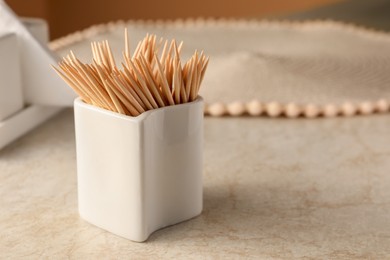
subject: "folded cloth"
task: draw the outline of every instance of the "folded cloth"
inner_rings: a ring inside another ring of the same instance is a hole
[[[119,59],[123,45],[123,26],[127,27],[133,44],[147,33],[154,33],[165,38],[173,38],[184,41],[183,56],[188,57],[193,53],[187,52],[195,49],[203,49],[210,57],[210,64],[200,91],[207,104],[205,111],[212,115],[240,115],[244,114],[297,117],[301,115],[308,117],[365,114],[388,111],[390,98],[390,34],[330,21],[287,22],[269,21],[223,20],[198,20],[162,22],[121,22],[95,26],[52,42],[51,46],[61,55],[65,55],[71,49],[80,56],[90,60],[90,41],[108,39],[117,53]]]

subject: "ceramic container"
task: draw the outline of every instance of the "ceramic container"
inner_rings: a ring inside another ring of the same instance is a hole
[[[190,103],[171,106],[148,111],[136,117],[126,116],[99,108],[85,103],[80,99],[76,99],[74,103],[77,153],[78,190],[79,213],[83,219],[99,227],[115,234],[131,240],[141,242],[146,240],[150,234],[159,229],[194,217],[200,214],[202,210],[202,174],[203,112],[203,100],[201,97]]]
[[[15,34],[4,34],[0,33],[0,122],[8,118],[22,109],[24,105],[21,81],[18,41]]]
[[[54,54],[46,47],[48,39],[48,27],[45,21],[38,19],[33,19],[29,18],[20,20],[4,2],[0,0],[0,150],[44,122],[63,109],[64,106],[71,106],[76,95],[71,90],[64,81],[59,78],[49,64],[56,64],[57,59]]]

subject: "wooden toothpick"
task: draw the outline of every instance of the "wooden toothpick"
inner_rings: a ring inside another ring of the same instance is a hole
[[[92,64],[86,64],[80,61],[72,51],[58,64],[59,68],[52,66],[57,74],[87,103],[119,113],[131,116],[136,116],[148,110],[166,106],[189,102],[196,99],[207,68],[209,63],[209,58],[204,55],[203,51],[196,51],[189,60],[182,65],[181,56],[183,45],[182,41],[177,45],[175,40],[168,41],[161,38],[157,40],[156,35],[148,34],[139,42],[131,56],[128,31],[125,27],[124,36],[124,46],[122,68],[117,67],[112,50],[108,41],[98,42],[91,42],[92,58]]]

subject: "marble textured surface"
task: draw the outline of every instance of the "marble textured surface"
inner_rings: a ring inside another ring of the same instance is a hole
[[[268,259],[384,259],[390,257],[390,115],[379,115],[367,117],[301,120],[254,118],[205,118],[204,213],[192,220],[166,228],[153,234],[146,243],[135,243],[113,235],[89,224],[79,218],[77,208],[76,171],[73,116],[71,110],[66,110],[50,121],[0,152],[0,258],[17,259],[23,257],[30,259],[233,259],[239,258]]]

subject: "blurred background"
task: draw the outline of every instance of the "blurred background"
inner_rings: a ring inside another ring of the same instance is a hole
[[[233,0],[200,0],[194,1],[172,0],[159,1],[153,0],[136,1],[134,0],[112,0],[110,1],[98,0],[5,0],[9,5],[19,16],[43,18],[48,21],[50,28],[51,39],[57,38],[92,25],[121,19],[125,20],[130,19],[169,19],[202,17],[225,18],[243,18],[286,17],[293,13],[295,15],[300,13],[325,7],[340,4],[342,0],[278,0],[274,1],[258,0],[243,0],[239,1]],[[300,19],[299,15],[293,19]],[[353,2],[363,2],[357,0]]]

